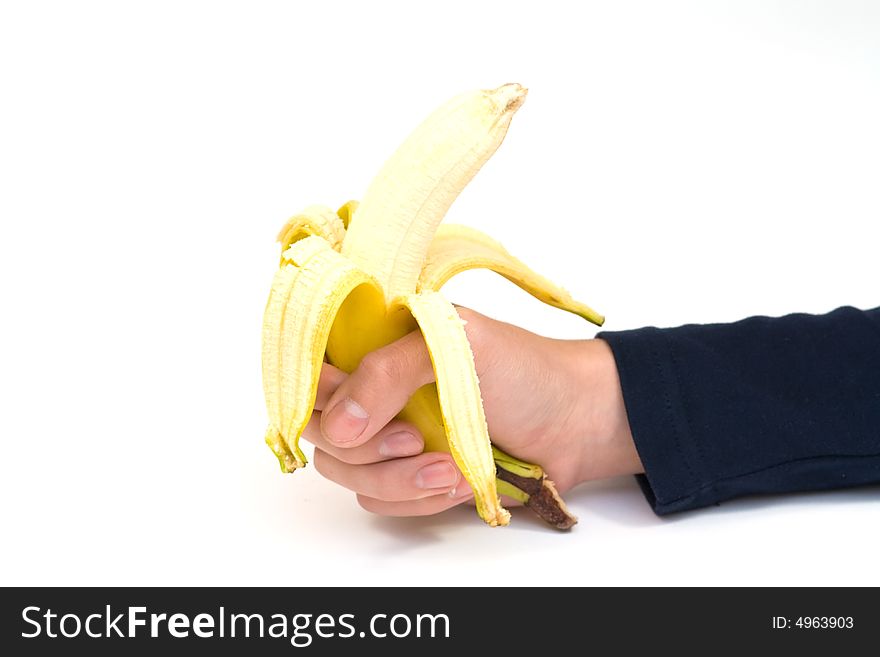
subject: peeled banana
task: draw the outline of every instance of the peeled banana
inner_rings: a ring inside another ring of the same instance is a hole
[[[495,89],[472,91],[453,98],[428,117],[386,162],[359,203],[350,201],[334,212],[325,206],[311,206],[290,219],[277,236],[283,250],[264,314],[262,341],[263,388],[270,422],[265,438],[286,473],[305,466],[307,460],[297,444],[313,410],[323,360],[349,373],[354,370],[366,354],[419,328],[431,355],[436,383],[419,389],[398,416],[419,428],[428,451],[449,451],[472,489],[478,514],[489,526],[508,525],[510,515],[499,500],[500,493],[525,504],[554,526],[567,529],[576,522],[539,465],[522,462],[491,446],[473,357],[462,322],[454,306],[438,291],[451,276],[471,268],[487,268],[498,272],[540,300],[601,325],[603,317],[524,265],[489,237],[471,228],[439,225],[453,201],[502,142],[514,113],[525,101],[527,90],[518,84],[506,84]]]

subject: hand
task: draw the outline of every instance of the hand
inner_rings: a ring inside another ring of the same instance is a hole
[[[475,358],[492,443],[519,459],[540,464],[561,492],[583,481],[643,471],[630,431],[611,347],[600,339],[573,341],[549,339],[464,308],[459,309]],[[433,514],[471,499],[471,491],[449,454],[423,451],[423,440],[414,426],[394,418],[416,389],[434,380],[429,354],[420,333],[416,331],[368,355],[350,376],[326,363],[320,377],[315,410],[303,436],[315,445],[314,466],[323,476],[357,493],[359,503],[367,510],[381,514],[401,516]]]

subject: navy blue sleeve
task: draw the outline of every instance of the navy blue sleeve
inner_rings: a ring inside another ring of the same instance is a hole
[[[778,318],[754,317],[730,324],[690,325],[667,329],[649,328],[598,334],[613,348],[633,437],[646,472],[638,480],[656,513],[663,514],[704,506],[742,495],[817,490],[880,483],[880,308],[866,312],[845,306],[825,315],[794,314]]]

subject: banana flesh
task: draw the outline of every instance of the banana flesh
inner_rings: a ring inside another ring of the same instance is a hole
[[[264,438],[287,473],[307,464],[298,442],[313,410],[321,367],[325,360],[350,373],[366,354],[417,329],[422,332],[432,360],[436,382],[418,389],[398,417],[417,425],[428,450],[449,451],[473,490],[478,514],[489,526],[507,525],[510,515],[500,504],[499,492],[527,505],[559,529],[576,523],[540,466],[523,462],[491,446],[473,356],[458,311],[438,291],[454,274],[480,266],[497,272],[544,302],[601,324],[603,317],[519,261],[488,236],[463,226],[438,226],[450,205],[502,142],[514,112],[523,104],[527,90],[515,83],[497,88],[465,93],[446,103],[417,128],[382,168],[360,202],[348,201],[335,212],[324,206],[312,206],[291,218],[277,235],[283,249],[279,269],[275,275],[264,314],[262,341],[263,386],[270,423]]]

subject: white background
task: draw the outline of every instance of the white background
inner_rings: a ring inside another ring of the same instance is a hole
[[[879,584],[880,488],[746,500],[663,519],[654,516],[631,478],[583,486],[567,496],[582,521],[571,534],[556,534],[520,512],[509,528],[490,530],[465,508],[427,519],[384,519],[362,512],[351,495],[307,471],[284,477],[262,440],[266,419],[260,383],[260,318],[277,257],[276,231],[290,214],[313,202],[335,205],[357,196],[404,135],[439,103],[461,90],[519,80],[532,90],[500,151],[451,209],[450,220],[478,227],[608,316],[607,329],[732,320],[748,315],[827,311],[839,305],[877,306],[880,205],[880,9],[872,2],[589,3],[445,2],[312,2],[3,3],[0,13],[0,271],[3,323],[0,344],[0,506],[0,584]],[[591,336],[595,329],[532,299],[492,274],[471,273],[448,286],[450,299],[559,338]]]

